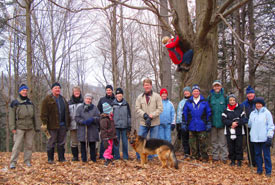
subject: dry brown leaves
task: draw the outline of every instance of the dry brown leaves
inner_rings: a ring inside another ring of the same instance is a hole
[[[99,160],[95,163],[89,161],[88,163],[76,162],[71,162],[71,155],[66,153],[66,159],[69,161],[62,163],[56,162],[52,165],[47,164],[47,158],[46,153],[33,153],[32,167],[26,167],[23,163],[23,153],[21,153],[16,169],[14,170],[9,169],[9,161],[11,153],[0,153],[0,184],[8,184],[12,185],[17,184],[76,184],[82,184],[134,184],[163,184],[167,185],[172,184],[216,184],[214,185],[223,184],[275,184],[275,174],[270,178],[265,177],[265,175],[257,175],[255,168],[250,169],[247,165],[247,161],[244,160],[243,167],[231,167],[227,164],[208,162],[210,163],[203,163],[199,161],[180,161],[179,166],[179,170],[171,169],[162,169],[160,166],[160,162],[157,158],[149,162],[145,168],[139,168],[139,162],[133,158],[135,158],[135,153],[129,153],[132,160],[126,161],[120,160],[114,161],[114,165],[104,166],[104,160]],[[177,155],[178,159],[182,159],[182,155]],[[275,157],[271,158],[275,163]]]

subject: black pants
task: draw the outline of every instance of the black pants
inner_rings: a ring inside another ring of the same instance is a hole
[[[96,142],[89,142],[90,154],[90,158],[92,161],[96,162]],[[86,162],[87,160],[87,153],[86,146],[86,142],[80,142],[81,144],[81,158],[83,162]]]
[[[189,140],[189,131],[183,132],[185,131],[181,131],[181,133],[182,145],[184,150],[184,154],[186,154],[190,155],[190,151]]]
[[[230,135],[227,135],[226,138],[227,138],[227,142],[229,154],[229,159],[232,160],[243,160],[243,148],[242,150],[243,137],[242,135],[238,136],[237,137],[237,138],[233,140],[231,138],[230,140]]]
[[[58,147],[64,148],[65,143],[66,139],[66,132],[67,134],[66,127],[64,126],[60,126],[60,128],[56,129],[50,129],[48,130],[50,134],[51,137],[49,139],[47,145],[47,151],[52,150],[50,149],[55,148],[56,143]]]

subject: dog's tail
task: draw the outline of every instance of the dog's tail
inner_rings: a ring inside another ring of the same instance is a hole
[[[174,168],[176,169],[180,168],[178,166],[178,160],[177,159],[174,151],[171,151],[170,153],[170,157],[173,162]]]

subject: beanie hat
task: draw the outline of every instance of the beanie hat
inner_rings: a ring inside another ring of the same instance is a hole
[[[183,92],[188,91],[191,93],[192,93],[192,91],[191,87],[187,86],[183,88]]]
[[[116,95],[119,94],[123,94],[123,92],[122,88],[117,88],[115,93]]]
[[[109,104],[106,102],[102,104],[103,113],[110,114],[113,110],[111,106],[109,105],[111,104]]]
[[[246,94],[253,93],[255,93],[255,90],[249,85],[246,90]]]
[[[56,82],[52,84],[51,89],[55,87],[55,86],[59,86],[61,89],[61,85],[57,82]]]
[[[20,92],[25,89],[28,90],[28,89],[27,85],[23,84],[21,84],[19,88],[18,92]]]
[[[254,104],[259,103],[260,103],[264,106],[265,106],[265,102],[263,97],[256,97],[254,101],[256,103]]]
[[[161,94],[166,93],[168,96],[168,92],[167,89],[163,88],[160,90],[160,95],[163,95]]]
[[[107,85],[105,89],[107,90],[109,87],[113,92],[113,88],[112,85]]]
[[[222,86],[222,84],[220,80],[215,80],[212,85],[213,86],[218,85]]]
[[[196,88],[197,89],[200,91],[200,88],[198,84],[194,84],[196,85],[193,85],[192,90],[193,92]]]
[[[235,98],[235,100],[237,100],[237,96],[236,98],[235,94],[232,94],[228,95],[228,100],[231,98]]]
[[[84,99],[89,98],[93,99],[92,94],[90,93],[86,93],[84,97]]]

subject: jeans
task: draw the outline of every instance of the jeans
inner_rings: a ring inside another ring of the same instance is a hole
[[[159,128],[158,124],[157,126],[148,127],[140,125],[140,126],[139,130],[138,135],[142,136],[146,138],[150,130],[150,138],[158,138],[158,132]],[[154,155],[150,155],[149,154],[148,159],[151,159],[156,156]],[[136,152],[137,156],[137,159],[140,159],[140,155],[137,153]]]
[[[128,159],[128,145],[127,132],[127,128],[116,128],[116,132],[117,138],[119,142],[118,146],[115,146],[114,144],[113,150],[114,154],[114,158],[116,159],[120,159],[120,154],[119,150],[120,146],[120,136],[122,140],[123,159],[129,160]]]
[[[193,50],[191,49],[189,50],[188,51],[184,53],[182,61],[182,63],[187,63],[185,64],[190,65],[192,61],[193,55]]]
[[[160,124],[159,127],[158,134],[158,138],[161,139],[166,140],[171,143],[171,124]]]
[[[258,173],[262,173],[263,169],[262,165],[263,163],[263,161],[262,152],[264,156],[264,160],[265,166],[266,174],[271,174],[272,169],[271,158],[270,151],[270,147],[267,147],[265,144],[265,142],[261,142],[257,143],[253,143],[255,152],[255,158],[257,166],[257,171]]]

